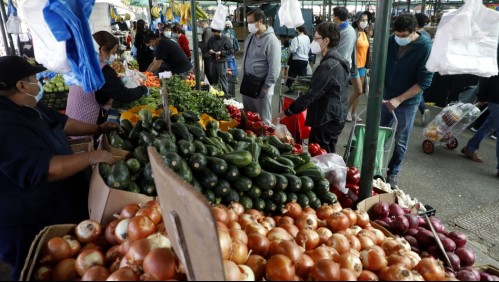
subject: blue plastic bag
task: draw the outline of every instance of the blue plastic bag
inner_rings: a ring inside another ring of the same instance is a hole
[[[227,62],[227,67],[231,69],[232,71],[232,75],[237,77],[238,75],[238,68],[237,63],[233,55],[232,55],[228,57]]]
[[[12,1],[13,0],[9,0],[8,2],[8,6],[7,17],[11,16],[12,13],[12,15],[17,17],[18,16],[17,12],[17,8],[14,5]]]

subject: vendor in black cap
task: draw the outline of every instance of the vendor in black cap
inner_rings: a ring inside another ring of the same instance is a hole
[[[110,123],[100,125],[81,123],[46,107],[39,102],[43,95],[43,88],[34,75],[46,68],[33,66],[19,56],[0,57],[0,205],[3,211],[0,215],[0,260],[13,266],[12,279],[17,280],[34,237],[44,227],[56,224],[75,223],[88,218],[88,180],[82,170],[100,162],[113,163],[113,157],[109,152],[101,150],[77,154],[73,154],[65,136],[92,135],[108,131],[117,126]]]

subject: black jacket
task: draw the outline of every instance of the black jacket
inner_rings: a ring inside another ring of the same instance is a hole
[[[222,63],[227,61],[228,56],[233,54],[234,53],[234,49],[233,48],[232,43],[228,36],[224,35],[221,35],[221,37],[217,39],[214,35],[208,40],[206,48],[208,52],[211,48],[212,49],[216,52],[221,51],[221,54],[219,60],[215,54],[211,54],[210,57],[212,62],[215,62]]]
[[[139,71],[143,72],[146,71],[149,66],[153,60],[154,58],[154,52],[148,47],[144,44],[144,33],[140,32],[137,32],[135,36],[135,42],[133,43],[137,50],[136,60],[139,65]]]
[[[105,65],[102,69],[103,74],[105,79],[105,83],[102,88],[95,92],[97,102],[101,105],[105,105],[109,100],[109,99],[113,99],[122,102],[131,102],[136,100],[146,94],[148,90],[146,86],[139,86],[135,88],[127,88],[123,83],[114,70],[109,65]]]
[[[499,72],[498,75],[493,76],[488,78],[480,78],[479,80],[477,97],[479,102],[491,102],[495,104],[499,104]],[[499,65],[499,44],[498,46],[497,53],[498,67]]]
[[[350,75],[348,61],[344,60],[337,51],[330,50],[323,58],[312,76],[311,84],[308,93],[300,96],[290,106],[285,112],[286,115],[296,114],[308,109],[305,125],[313,127],[320,126],[331,121],[344,122],[348,111],[348,86]]]

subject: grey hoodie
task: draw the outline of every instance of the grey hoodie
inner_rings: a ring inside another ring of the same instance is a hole
[[[262,90],[267,94],[268,89],[275,84],[280,74],[281,64],[281,46],[280,42],[276,36],[272,27],[267,27],[267,30],[259,36],[255,34],[249,34],[245,41],[243,60],[243,69],[245,73],[251,74],[261,78],[266,78],[264,85]],[[251,46],[247,47],[252,37]]]

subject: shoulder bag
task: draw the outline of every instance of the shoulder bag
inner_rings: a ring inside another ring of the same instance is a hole
[[[261,90],[265,81],[265,78],[260,78],[248,73],[246,73],[245,68],[245,64],[251,43],[255,35],[253,35],[250,40],[249,44],[248,45],[248,50],[246,50],[243,65],[243,69],[244,73],[240,88],[240,92],[241,94],[252,98],[256,98],[258,97]]]

